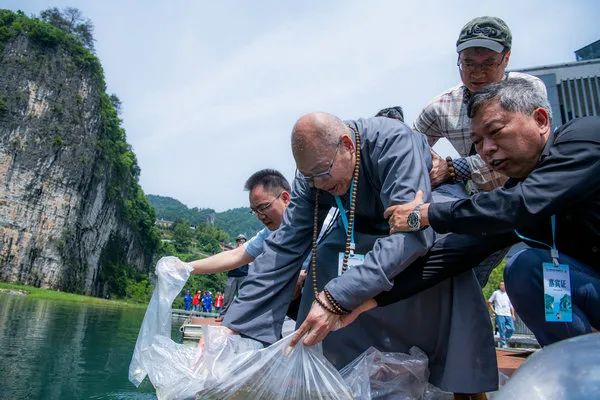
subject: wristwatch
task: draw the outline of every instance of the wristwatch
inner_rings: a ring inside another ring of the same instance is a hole
[[[407,218],[407,224],[411,232],[412,231],[417,231],[421,229],[421,221],[420,208],[422,207],[423,203],[421,203],[416,206],[409,214]]]

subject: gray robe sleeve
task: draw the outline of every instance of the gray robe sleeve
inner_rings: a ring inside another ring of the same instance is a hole
[[[431,190],[428,172],[432,157],[422,135],[415,135],[406,125],[396,124],[387,124],[385,129],[394,130],[393,134],[383,132],[380,138],[370,150],[362,152],[363,156],[369,157],[368,164],[380,189],[379,196],[384,208],[397,204],[407,203],[413,200],[417,191],[421,189],[424,193],[424,199],[427,203],[431,198]],[[372,250],[366,254],[364,264],[350,269],[341,276],[330,281],[326,287],[336,301],[346,309],[352,309],[383,291],[391,289],[393,278],[414,261],[425,254],[433,243],[433,231],[429,228],[418,232],[397,233],[377,240]],[[370,190],[376,196],[378,189],[370,187],[359,187],[358,190]]]
[[[256,258],[234,301],[225,315],[223,324],[231,329],[244,335],[263,342],[272,343],[280,339],[282,325],[286,311],[291,300],[296,279],[311,242],[313,222],[314,202],[311,191],[303,180],[295,179],[292,194],[292,200],[285,212],[281,227],[266,240],[263,253]]]

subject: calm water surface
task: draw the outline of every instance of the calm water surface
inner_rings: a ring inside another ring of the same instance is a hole
[[[132,399],[139,400],[156,399],[153,389],[147,378],[138,389],[128,381],[128,368],[145,310],[72,303],[49,300],[40,300],[0,293],[0,399]],[[173,325],[173,338],[179,338],[176,324]]]

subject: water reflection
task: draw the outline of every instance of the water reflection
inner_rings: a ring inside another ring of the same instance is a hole
[[[142,309],[129,309],[32,299],[0,293],[0,399],[155,399],[151,385],[146,380],[138,390],[127,380],[128,367],[144,312]]]

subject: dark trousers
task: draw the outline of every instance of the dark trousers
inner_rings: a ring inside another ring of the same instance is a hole
[[[559,261],[570,266],[570,274],[573,316],[571,323],[563,322],[546,322],[544,308],[543,270],[542,263],[551,261],[549,250],[541,249],[525,249],[511,258],[504,271],[504,278],[506,289],[514,308],[525,323],[535,335],[540,345],[544,346],[561,340],[591,332],[592,327],[600,330],[600,272],[568,256],[560,254]]]
[[[228,277],[224,293],[224,304],[222,308],[221,315],[225,314],[230,306],[237,295],[240,287],[246,276],[242,276],[240,277]]]

